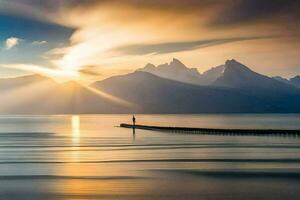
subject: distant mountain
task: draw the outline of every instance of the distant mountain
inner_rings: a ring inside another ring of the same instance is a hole
[[[157,67],[152,64],[147,64],[144,68],[136,70],[138,71],[147,72],[155,75],[160,77],[179,81],[198,85],[202,83],[201,76],[201,75],[196,68],[187,68],[182,62],[177,59],[174,58],[172,62],[159,65]]]
[[[131,102],[138,106],[136,112],[147,113],[225,113],[229,112],[233,113],[246,112],[288,112],[289,109],[295,109],[281,104],[273,103],[273,99],[266,99],[251,95],[237,89],[227,88],[222,88],[207,86],[198,86],[161,78],[152,74],[144,72],[137,72],[126,75],[113,77],[100,82],[96,82],[93,86],[101,90],[114,95]],[[298,106],[298,110],[300,111],[300,106]]]
[[[295,86],[299,88],[300,88],[300,76],[296,76],[296,77],[290,79],[290,83]]]
[[[201,77],[203,85],[210,85],[214,83],[217,79],[223,75],[225,69],[225,65],[219,65],[221,66],[214,67],[202,73]]]
[[[213,83],[217,78],[221,76],[224,70],[224,65],[219,66],[211,69],[201,74],[196,68],[189,68],[182,63],[182,62],[177,59],[174,58],[172,62],[163,64],[156,67],[155,65],[149,63],[143,68],[136,70],[138,71],[147,72],[166,79],[174,80],[182,82],[187,83],[198,85],[209,85]]]
[[[28,75],[26,76],[18,77],[14,78],[10,78],[0,79],[0,89],[3,93],[4,90],[9,90],[13,89],[38,82],[42,81],[46,81],[53,82],[52,79],[44,77],[40,75]]]
[[[94,93],[75,82],[71,81],[63,84],[59,84],[53,81],[52,79],[36,75],[0,80],[0,114],[62,114],[85,113],[117,113],[128,112],[128,108],[119,105]]]
[[[256,73],[246,66],[240,63],[235,60],[229,60],[223,65],[218,66],[210,69],[201,74],[196,68],[189,68],[185,66],[182,62],[174,58],[172,62],[156,66],[152,64],[148,64],[143,68],[136,70],[138,71],[147,72],[160,77],[168,79],[196,85],[207,86],[211,85],[221,87],[226,87],[242,89],[246,89],[250,92],[258,93],[256,92],[264,93],[265,90],[272,92],[289,93],[294,91],[295,87],[300,87],[299,81],[299,77],[296,77],[292,80],[288,80],[278,76],[273,78]]]
[[[283,81],[279,81],[273,78],[268,77],[255,72],[246,66],[240,63],[235,60],[228,60],[225,64],[224,68],[224,72],[212,85],[219,86],[246,90],[249,92],[258,92],[279,93],[290,93],[297,92],[295,87],[289,84],[284,83]]]

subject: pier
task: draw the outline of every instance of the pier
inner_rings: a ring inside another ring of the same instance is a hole
[[[269,136],[273,135],[284,136],[300,136],[300,130],[283,130],[273,129],[275,130],[269,129],[228,129],[206,128],[202,128],[180,127],[171,127],[155,126],[139,125],[125,124],[123,123],[119,126],[123,128],[137,129],[155,131],[165,132],[176,133],[195,134],[212,135],[241,135],[247,136],[245,135],[252,136]]]

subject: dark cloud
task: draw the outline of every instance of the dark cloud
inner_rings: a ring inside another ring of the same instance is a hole
[[[296,0],[239,0],[233,1],[231,3],[224,7],[223,11],[218,14],[216,18],[211,21],[210,25],[217,26],[231,25],[240,24],[251,22],[259,20],[278,21],[288,23],[292,23],[292,21],[290,20],[295,20],[293,23],[299,23],[298,22],[297,18],[300,17],[300,1]]]
[[[163,0],[165,1],[159,0],[3,0],[3,1],[12,5],[24,5],[34,7],[42,10],[53,11],[58,10],[62,8],[67,8],[86,7],[104,4],[107,4],[123,6],[129,6],[139,8],[143,8],[154,9],[170,11],[176,10],[178,12],[189,12],[192,10],[200,10],[205,9],[209,6],[214,5],[222,5],[222,4],[226,5],[228,1],[234,1],[232,0]]]
[[[112,50],[112,51],[117,52],[124,53],[122,54],[136,55],[157,54],[164,54],[178,52],[198,49],[217,45],[241,41],[254,40],[272,38],[277,37],[279,36],[267,36],[259,37],[255,36],[257,37],[249,37],[229,38],[217,39],[205,40],[201,40],[189,42],[175,42],[171,43],[149,44],[137,44],[118,47]]]
[[[163,0],[165,1],[159,0],[5,0],[5,1],[15,5],[20,4],[31,6],[42,10],[54,12],[63,8],[72,8],[81,7],[81,8],[103,4],[109,4],[123,6],[130,6],[140,8],[146,8],[156,10],[161,10],[179,13],[193,13],[197,16],[202,17],[201,11],[209,8],[213,10],[215,16],[209,23],[209,25],[214,26],[224,25],[241,24],[247,22],[272,18],[280,19],[284,21],[287,20],[291,20],[300,16],[300,0]]]

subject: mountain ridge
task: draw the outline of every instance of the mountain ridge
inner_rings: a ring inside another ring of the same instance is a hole
[[[201,75],[196,68],[189,68],[185,66],[182,62],[175,58],[173,58],[173,60],[169,63],[167,63],[156,66],[150,63],[149,63],[143,68],[135,70],[138,71],[147,72],[158,76],[164,78],[175,80],[192,84],[198,84],[200,80]]]
[[[248,86],[241,81],[245,78],[248,80],[252,78],[257,80],[251,80],[254,82],[251,84],[262,89],[265,84],[269,87],[273,84],[277,85],[279,87],[284,87],[288,88],[291,85],[296,86],[300,85],[298,82],[289,84],[285,86],[282,85],[283,81],[278,80],[278,78],[265,76],[254,71],[245,65],[244,65],[233,59],[225,61],[225,64],[210,68],[210,69],[202,73],[201,73],[195,68],[189,68],[177,59],[173,58],[171,62],[156,66],[150,63],[149,63],[143,68],[137,69],[137,71],[141,71],[150,73],[156,75],[160,77],[178,81],[191,84],[208,86],[209,85],[213,85],[225,87],[238,87],[239,84],[244,87]],[[258,79],[260,83],[263,82],[260,87],[259,84],[255,84]],[[237,80],[239,77],[241,80]]]
[[[95,82],[89,86],[92,90],[73,81],[62,83],[58,83],[50,78],[38,75],[34,75],[7,79],[0,79],[0,114],[86,114],[109,113],[220,113],[300,113],[300,90],[294,86],[257,73],[246,66],[234,60],[228,60],[225,64],[216,67],[209,70],[205,73],[212,83],[209,85],[199,85],[161,77],[151,73],[138,70],[132,73],[110,77],[104,80]],[[168,64],[160,65],[161,69],[167,67],[180,71],[190,71],[185,65],[178,60],[174,60]],[[134,106],[126,107],[110,100],[102,95],[97,94],[95,90],[103,92],[130,103]],[[145,66],[149,69],[153,69],[158,68],[151,64]]]
[[[270,77],[255,72],[246,66],[236,61],[234,59],[226,61],[225,65],[225,69],[223,75],[218,78],[213,84],[217,86],[229,87],[234,88],[246,89],[250,91],[264,90],[268,90],[274,92],[291,92],[296,89],[294,86],[287,84]]]

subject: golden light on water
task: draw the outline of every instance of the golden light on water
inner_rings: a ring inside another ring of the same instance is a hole
[[[73,161],[77,162],[80,161],[80,141],[81,137],[80,122],[80,116],[76,115],[75,115],[71,117],[72,136],[72,155],[72,157]]]
[[[72,142],[73,146],[76,146],[80,144],[80,137],[81,133],[80,128],[80,116],[76,115],[74,115],[74,117],[73,115],[71,119],[72,131]]]

